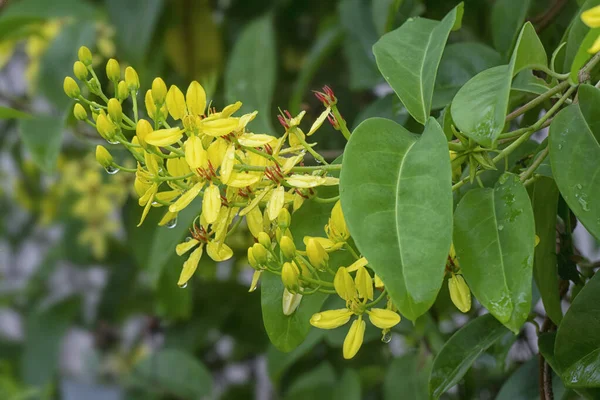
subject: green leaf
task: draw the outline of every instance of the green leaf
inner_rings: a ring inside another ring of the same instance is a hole
[[[448,45],[444,51],[437,76],[434,89],[432,108],[437,109],[442,108],[451,103],[452,100],[458,91],[467,81],[480,72],[498,65],[501,63],[501,57],[495,50],[481,43],[474,43],[462,42]]]
[[[383,386],[384,396],[384,400],[393,400],[398,399],[401,394],[410,394],[410,399],[415,400],[428,400],[427,384],[427,380],[431,370],[432,362],[432,358],[416,353],[411,353],[395,359],[390,364],[385,377]]]
[[[378,117],[389,119],[394,121],[402,125],[410,118],[406,110],[402,105],[397,97],[393,94],[389,94],[375,100],[359,112],[352,123],[353,129],[354,129],[362,122],[369,118]]]
[[[63,125],[61,119],[47,116],[41,116],[29,119],[22,119],[20,122],[20,135],[24,145],[31,155],[34,162],[41,170],[47,173],[51,173],[55,169],[62,142],[63,130]]]
[[[288,353],[280,352],[275,346],[270,346],[267,352],[267,368],[269,376],[274,384],[277,385],[284,372],[298,360],[311,350],[314,346],[322,340],[326,332],[325,330],[319,329],[312,329],[304,341],[292,351]]]
[[[510,52],[521,28],[525,20],[531,1],[529,0],[497,0],[494,4],[492,10],[491,20],[492,38],[495,47],[506,59]]]
[[[600,361],[598,354],[600,347],[600,274],[596,274],[584,287],[575,299],[558,327],[554,350],[557,363],[562,372],[562,377],[567,387],[581,388],[586,387],[600,387]]]
[[[361,123],[351,136],[344,154],[340,188],[342,206],[350,231],[361,253],[369,260],[369,264],[385,283],[387,290],[403,316],[413,321],[428,310],[433,303],[442,284],[446,259],[451,243],[452,219],[451,169],[445,135],[439,125],[433,118],[429,119],[421,136],[414,135],[393,121],[373,117]]]
[[[309,398],[315,400],[328,400],[332,398],[334,387],[336,383],[335,371],[329,362],[323,362],[302,375],[291,384],[289,389],[284,397],[285,400],[303,400]]]
[[[346,369],[343,374],[335,388],[333,396],[333,400],[362,400],[361,391],[361,380],[359,375],[356,370],[350,369]]]
[[[536,233],[540,240],[539,244],[535,248],[533,274],[541,296],[547,314],[555,324],[559,324],[562,318],[561,304],[560,300],[556,251],[556,221],[558,198],[559,192],[554,180],[546,177],[541,177],[534,184],[531,200],[534,214]]]
[[[539,374],[539,361],[537,357],[533,357],[514,372],[503,385],[495,400],[535,400],[540,399],[539,383],[537,377]],[[554,399],[562,399],[565,392],[565,389],[560,380],[555,378],[552,383]]]
[[[174,396],[187,399],[195,398],[195,399],[210,395],[212,391],[212,378],[207,368],[194,357],[182,351],[173,349],[164,349],[147,357],[138,364],[133,373],[133,377],[137,384],[144,388],[152,388],[152,391],[165,392]]]
[[[432,397],[436,399],[452,387],[458,383],[478,357],[493,344],[509,331],[491,315],[487,314],[477,318],[466,325],[459,330],[446,342],[434,361],[429,382],[429,392]]]
[[[589,30],[589,31],[584,38],[574,58],[570,69],[569,80],[573,83],[579,83],[579,71],[587,62],[591,58],[593,54],[588,51],[600,35],[600,28],[594,28]]]
[[[579,90],[579,104],[571,105],[560,111],[553,120],[550,129],[549,141],[552,170],[558,187],[564,199],[579,220],[593,236],[600,239],[600,209],[597,205],[596,199],[600,198],[600,165],[598,161],[600,157],[600,117],[597,111],[600,106],[600,90],[589,85],[582,85]]]
[[[537,95],[543,94],[550,89],[549,85],[542,79],[537,77],[529,70],[525,70],[517,74],[512,83],[511,90],[516,91],[534,94]]]
[[[585,25],[581,19],[581,13],[586,10],[594,7],[600,5],[600,0],[587,0],[581,7],[578,13],[574,16],[571,24],[569,28],[566,42],[564,62],[563,63],[563,71],[571,71],[576,57],[582,47],[590,28]],[[588,45],[585,49],[589,47]]]
[[[384,77],[396,93],[414,119],[425,125],[430,113],[435,82],[438,69],[446,41],[451,30],[462,14],[463,3],[461,3],[447,14],[441,22],[431,20],[423,18],[410,19],[399,28],[383,36],[373,47],[378,67]]]
[[[271,112],[273,95],[275,87],[276,73],[275,35],[271,16],[266,16],[252,22],[246,26],[237,40],[229,58],[225,73],[225,97],[227,102],[232,103],[236,101],[242,101],[243,105],[241,109],[241,113],[249,113],[257,110],[258,114],[251,125],[258,133],[268,133],[273,132]]]
[[[118,0],[105,0],[106,7],[110,21],[116,29],[116,40],[119,51],[127,60],[134,64],[141,64],[147,53],[149,46],[163,7],[163,0],[129,0],[125,2]]]
[[[475,296],[497,319],[516,334],[526,320],[531,306],[531,282],[533,263],[535,227],[531,205],[527,192],[516,175],[506,173],[501,176],[493,189],[489,188],[473,189],[462,198],[455,211],[454,226],[454,244],[463,275]]]
[[[0,105],[0,119],[27,119],[32,118],[32,115],[28,113],[18,110],[11,108],[5,107],[1,107]]]

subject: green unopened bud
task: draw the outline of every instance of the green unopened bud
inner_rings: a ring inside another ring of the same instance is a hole
[[[76,78],[83,81],[83,80],[87,79],[89,72],[86,66],[80,61],[76,61],[73,66],[73,71]]]
[[[87,120],[87,112],[83,106],[79,103],[76,103],[73,110],[73,114],[76,119],[81,121],[86,120]]]
[[[91,92],[97,95],[100,95],[101,93],[101,87],[99,82],[96,78],[92,77],[88,82],[89,88]]]
[[[113,58],[112,58],[110,59],[109,59],[106,65],[106,74],[109,80],[113,81],[114,82],[118,81],[120,79],[121,73],[120,66],[117,60]]]
[[[113,158],[109,152],[106,148],[100,145],[99,144],[96,148],[96,159],[97,161],[102,167],[107,168],[111,166],[113,162]]]
[[[259,243],[257,243],[253,245],[252,249],[252,253],[258,265],[265,265],[267,262],[268,258],[268,254],[267,250],[264,246]]]
[[[292,293],[297,293],[299,290],[299,271],[296,265],[289,262],[285,262],[282,268],[281,277],[283,284],[286,289]]]
[[[289,212],[286,208],[282,208],[278,215],[278,225],[281,230],[285,231],[290,226],[291,222],[291,216]]]
[[[68,76],[64,78],[63,88],[64,90],[66,95],[71,98],[78,98],[80,95],[80,89],[78,85],[73,78],[72,78]]]
[[[116,92],[116,98],[120,100],[124,100],[129,97],[129,92],[128,87],[126,82],[122,80],[118,84]]]
[[[159,76],[153,80],[152,87],[152,97],[157,105],[162,105],[165,101],[167,92],[167,88],[165,83]]]
[[[92,54],[90,50],[85,46],[81,46],[78,51],[78,58],[84,65],[88,66],[92,64]]]
[[[126,67],[125,74],[125,81],[129,90],[133,90],[137,91],[139,89],[140,85],[139,78],[137,73],[134,68],[130,67]]]
[[[115,98],[111,98],[108,102],[107,106],[109,115],[114,122],[119,123],[121,122],[123,114],[122,113],[122,108],[121,103]]]
[[[293,241],[290,237],[286,236],[282,236],[280,243],[280,247],[284,256],[289,259],[293,259],[296,253],[296,248]]]
[[[308,240],[306,248],[307,255],[311,264],[316,268],[320,270],[324,270],[328,264],[329,258],[328,254],[320,243],[316,239],[312,238]]]
[[[265,232],[260,232],[257,238],[259,243],[266,248],[271,248],[271,240],[269,235]]]

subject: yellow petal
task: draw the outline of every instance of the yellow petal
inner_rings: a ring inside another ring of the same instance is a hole
[[[199,244],[199,241],[195,239],[191,239],[180,243],[176,246],[176,254],[179,256],[183,255],[194,247]]]
[[[349,271],[347,272],[352,272],[356,271],[360,268],[366,266],[368,263],[367,259],[364,257],[362,257],[356,261],[352,264],[346,268]]]
[[[219,215],[220,210],[222,205],[220,192],[219,187],[211,183],[204,193],[202,207],[202,213],[207,223],[210,224],[214,223]]]
[[[146,110],[148,115],[151,119],[156,120],[157,114],[156,116],[157,109],[153,99],[151,90],[150,89],[146,91],[145,98],[145,104]]]
[[[172,177],[182,176],[186,175],[190,173],[190,168],[185,158],[181,157],[177,158],[168,158],[166,162],[167,171]]]
[[[345,339],[343,345],[343,357],[346,359],[350,359],[354,357],[357,353],[361,346],[363,342],[366,325],[364,321],[360,317],[353,322]]]
[[[358,293],[359,297],[365,299],[373,300],[373,282],[371,277],[369,273],[365,267],[358,268],[355,281],[356,281],[356,286]]]
[[[203,252],[203,248],[204,247],[200,246],[191,253],[189,257],[184,263],[178,282],[178,286],[185,286],[196,270],[197,268]]]
[[[139,141],[142,146],[145,146],[146,142],[145,141],[146,136],[152,132],[153,130],[152,126],[148,121],[144,119],[140,119],[137,124],[136,127],[136,137],[137,135]]]
[[[324,121],[327,117],[330,111],[330,109],[328,106],[319,116],[314,122],[311,127],[308,133],[307,132],[307,136],[311,136],[314,133],[320,128]]]
[[[182,119],[185,114],[186,109],[186,105],[183,93],[176,85],[172,85],[167,93],[166,102],[167,108],[170,114],[173,119],[178,120]]]
[[[265,145],[271,143],[277,139],[272,136],[264,134],[260,134],[244,133],[238,138],[238,142],[243,146],[257,148],[255,147],[260,147]]]
[[[581,13],[581,19],[587,26],[591,28],[595,28],[600,27],[600,6],[596,6],[596,7],[591,8]]]
[[[254,110],[254,112],[247,114],[242,115],[239,120],[238,130],[242,131],[246,127],[248,123],[255,119],[256,116],[258,112]]]
[[[170,191],[165,191],[157,193],[155,197],[158,200],[166,202],[169,202],[179,196],[181,192],[178,190],[168,190]]]
[[[263,222],[263,217],[261,212],[258,207],[254,207],[251,211],[246,214],[246,220],[248,228],[253,236],[256,237],[262,232]]]
[[[186,102],[189,113],[196,115],[203,115],[206,107],[206,94],[204,88],[196,81],[190,82],[190,84],[186,93]]]
[[[252,292],[256,290],[259,279],[263,271],[261,270],[255,270],[253,275],[251,284],[249,289],[248,292]]]
[[[372,324],[381,329],[389,329],[398,324],[401,319],[400,315],[390,310],[377,308],[373,308],[367,312],[370,320]]]
[[[292,293],[288,291],[285,287],[282,298],[282,306],[283,314],[287,316],[292,315],[298,307],[302,299],[302,295],[298,293]]]
[[[312,239],[318,242],[325,251],[329,252],[334,251],[342,247],[343,247],[343,243],[336,243],[331,240],[327,238],[307,236],[303,238],[304,245],[308,246],[308,242]]]
[[[261,176],[246,172],[233,172],[231,175],[227,184],[229,187],[238,188],[243,188],[254,185],[256,183],[261,179]]]
[[[314,314],[313,315],[310,320],[311,325],[320,329],[334,329],[339,327],[347,323],[353,314],[349,309],[345,308],[342,309],[330,310]]]
[[[238,118],[231,118],[212,120],[205,119],[201,121],[200,128],[203,133],[209,136],[218,137],[226,135],[237,129],[239,123]]]
[[[217,169],[222,163],[225,154],[228,149],[229,145],[224,139],[218,138],[210,144],[207,151],[209,160],[214,168]]]
[[[169,206],[169,211],[174,212],[179,212],[190,204],[197,196],[201,190],[203,186],[202,182],[195,184],[192,188],[187,191],[174,203]]]
[[[384,286],[384,282],[381,279],[376,273],[374,278],[375,286],[375,287],[379,289],[383,289],[385,285]]]
[[[278,186],[272,193],[267,205],[268,215],[269,219],[272,221],[276,219],[284,205],[285,197],[285,190],[283,186]]]
[[[169,128],[157,130],[148,134],[145,139],[146,143],[157,146],[166,146],[171,145],[175,143],[181,139],[183,135],[183,131],[178,128]]]
[[[215,261],[219,262],[220,261],[224,261],[232,257],[233,252],[226,244],[222,243],[212,242],[207,243],[207,252],[210,257]]]
[[[235,163],[235,148],[234,144],[231,144],[225,153],[221,166],[220,173],[220,179],[223,184],[227,184],[231,176]]]
[[[334,278],[334,287],[338,295],[344,300],[349,301],[357,297],[357,292],[356,287],[354,281],[348,272],[345,267],[339,267]]]
[[[259,205],[259,204],[271,191],[267,188],[259,193],[245,208],[241,210],[239,216],[243,216],[247,214]]]
[[[319,176],[310,175],[302,174],[295,174],[286,178],[286,182],[290,185],[299,188],[311,188],[316,187],[322,185],[326,181],[325,177]]]
[[[208,164],[208,155],[207,151],[203,148],[202,140],[198,136],[194,135],[190,137],[184,144],[185,159],[190,168],[195,171],[200,168],[207,168]]]

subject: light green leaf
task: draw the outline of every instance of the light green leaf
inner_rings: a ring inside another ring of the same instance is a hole
[[[225,73],[225,97],[227,102],[232,103],[242,101],[241,113],[249,113],[257,110],[258,114],[251,125],[258,133],[268,133],[273,132],[271,112],[272,106],[272,99],[275,87],[276,75],[276,64],[275,41],[272,19],[269,15],[255,20],[245,27],[235,44],[228,61]]]
[[[493,189],[489,188],[473,189],[462,198],[455,211],[454,226],[454,244],[463,275],[475,296],[497,319],[516,334],[526,320],[531,306],[531,282],[533,262],[535,228],[532,209],[527,192],[516,175],[506,173],[501,176]]]
[[[400,395],[404,394],[406,395],[410,394],[410,400],[426,400],[429,398],[427,390],[427,380],[431,370],[432,362],[431,356],[426,356],[415,353],[410,353],[393,360],[388,369],[383,383],[384,400],[393,400],[398,399]]]
[[[529,0],[497,0],[494,4],[492,10],[491,20],[492,38],[494,46],[503,56],[507,58],[514,44],[520,30],[525,20],[531,1]]]
[[[27,119],[32,118],[32,115],[28,113],[18,110],[11,108],[5,107],[1,107],[0,105],[0,119]]]
[[[414,135],[393,121],[373,117],[359,125],[351,136],[344,154],[340,188],[342,206],[350,231],[361,253],[369,260],[369,264],[383,280],[389,293],[403,316],[413,321],[428,310],[433,303],[442,284],[445,265],[451,241],[452,225],[452,202],[450,161],[445,137],[440,126],[433,118],[429,119],[421,136]]]
[[[571,105],[559,112],[553,120],[550,129],[549,141],[552,170],[558,187],[563,197],[571,209],[581,222],[591,234],[600,240],[600,208],[597,201],[600,196],[600,144],[600,117],[597,111],[600,106],[600,90],[589,85],[582,85],[579,90],[579,104]]]
[[[306,399],[321,400],[328,400],[332,398],[334,387],[336,383],[335,371],[329,362],[323,362],[300,376],[290,385],[289,389],[284,397],[285,400],[302,400]]]
[[[456,384],[465,374],[478,357],[493,344],[509,331],[491,315],[486,314],[470,322],[455,333],[444,345],[434,361],[429,382],[429,392],[432,398],[436,399]]]
[[[431,20],[423,18],[410,19],[399,28],[383,36],[373,47],[378,67],[384,77],[396,93],[414,119],[421,123],[425,124],[430,114],[435,80],[446,41],[450,32],[462,13],[463,4],[461,3],[447,14],[441,22]]]
[[[534,183],[531,199],[535,222],[536,232],[540,240],[539,244],[535,247],[533,274],[537,285],[547,314],[555,324],[559,324],[562,318],[561,304],[559,295],[558,272],[556,252],[556,221],[558,198],[559,192],[554,180],[543,176]]]
[[[20,135],[24,145],[31,155],[34,162],[40,169],[46,173],[51,173],[55,169],[62,142],[63,130],[63,125],[61,119],[47,116],[42,116],[29,119],[24,119],[20,120]]]

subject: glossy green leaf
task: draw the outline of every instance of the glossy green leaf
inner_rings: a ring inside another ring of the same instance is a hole
[[[225,72],[225,98],[227,102],[232,103],[242,101],[241,113],[249,113],[257,110],[258,114],[250,125],[258,133],[268,133],[273,132],[271,112],[276,79],[276,69],[275,36],[272,19],[269,15],[255,20],[245,27],[235,44],[229,58]]]
[[[446,41],[450,32],[455,24],[462,16],[462,10],[463,4],[461,3],[446,15],[441,22],[421,18],[408,20],[399,28],[383,36],[373,47],[378,67],[384,77],[396,93],[414,119],[421,123],[425,124],[430,114],[435,80]]]
[[[550,129],[549,141],[552,170],[558,187],[563,197],[571,209],[581,222],[591,234],[600,239],[600,209],[596,200],[600,197],[600,144],[600,116],[597,111],[600,106],[600,90],[589,85],[582,85],[579,90],[579,104],[571,105],[560,111],[553,120]]]
[[[133,372],[133,380],[141,387],[151,387],[155,390],[170,394],[179,398],[192,399],[202,398],[211,394],[212,390],[212,378],[208,369],[193,356],[180,350],[172,349],[165,349],[150,355],[139,363]]]
[[[506,172],[501,176],[493,189],[489,188],[473,189],[462,198],[455,211],[454,226],[454,244],[463,275],[476,298],[501,322],[517,334],[528,316],[531,304],[531,283],[533,263],[535,229],[533,212],[527,192],[517,176]]]
[[[24,145],[30,154],[34,162],[40,169],[46,173],[51,173],[55,170],[62,142],[63,132],[63,125],[61,119],[48,116],[42,116],[29,119],[24,119],[20,121],[20,135]]]
[[[452,227],[452,203],[450,162],[445,136],[440,126],[433,118],[429,119],[421,136],[414,135],[393,121],[373,117],[359,125],[351,136],[344,154],[340,188],[342,207],[351,233],[361,253],[369,260],[369,264],[383,280],[389,293],[403,316],[413,321],[428,310],[433,303],[442,284],[446,260],[451,241]]]
[[[574,58],[570,69],[569,80],[574,83],[579,83],[579,71],[587,62],[591,58],[593,54],[588,51],[592,46],[596,40],[600,35],[600,28],[594,28],[589,30],[589,31],[584,38]]]
[[[534,183],[531,199],[535,222],[536,233],[540,240],[539,244],[535,248],[533,275],[541,295],[546,313],[557,326],[562,318],[561,304],[560,300],[556,251],[556,221],[558,198],[559,192],[554,180],[543,176]]]
[[[456,384],[464,375],[479,356],[500,338],[509,331],[490,314],[486,314],[472,321],[459,330],[446,342],[434,361],[429,380],[429,392],[432,397],[436,399]]]
[[[385,376],[383,388],[384,396],[384,400],[394,400],[403,395],[410,395],[410,399],[415,400],[426,400],[429,398],[427,388],[427,381],[431,370],[432,362],[431,357],[415,353],[409,353],[393,360],[390,365]]]
[[[491,21],[492,39],[495,47],[503,56],[507,58],[514,44],[520,30],[525,20],[531,1],[529,0],[497,0],[494,4],[492,10]]]
[[[28,113],[18,110],[12,108],[4,107],[0,107],[0,119],[25,119],[32,118],[32,115]]]
[[[536,400],[540,399],[539,381],[537,378],[539,374],[539,360],[536,356],[528,361],[517,369],[504,383],[495,400]],[[555,399],[563,399],[565,389],[559,378],[555,377],[552,381],[552,389]]]
[[[579,388],[586,387],[600,387],[600,361],[599,357],[600,341],[600,275],[596,274],[584,287],[574,300],[558,328],[554,349],[556,360],[562,372],[562,378],[567,386]]]

